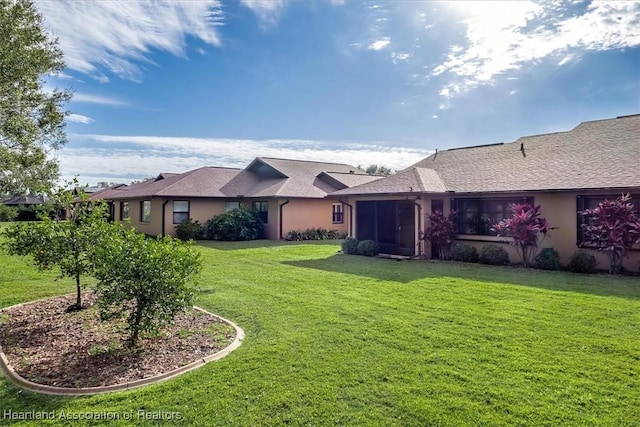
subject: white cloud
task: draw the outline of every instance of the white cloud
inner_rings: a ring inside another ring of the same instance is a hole
[[[437,119],[440,117],[436,114],[435,113],[432,117],[432,119]]]
[[[95,121],[91,118],[83,115],[72,113],[67,116],[67,120],[73,122],[86,124],[94,122]]]
[[[212,45],[220,45],[218,27],[222,22],[221,0],[210,0],[159,2],[149,0],[127,1],[111,1],[37,0],[36,5],[43,15],[47,25],[58,38],[65,57],[68,68],[94,76],[99,80],[105,77],[103,70],[134,81],[141,79],[142,72],[139,66],[140,62],[152,63],[149,55],[151,50],[156,49],[165,51],[177,56],[185,56],[186,37],[192,36]]]
[[[509,93],[509,95],[513,95],[517,93],[519,91],[515,90],[511,90]]]
[[[252,10],[260,19],[263,24],[274,24],[279,16],[286,3],[285,0],[240,0],[242,5]]]
[[[145,136],[85,135],[72,134],[68,145],[57,152],[61,167],[61,173],[64,178],[80,175],[82,181],[92,183],[103,180],[126,182],[164,172],[182,172],[207,165],[243,168],[257,156],[358,164],[379,164],[395,169],[402,169],[429,155],[430,151],[404,147],[386,146],[381,143],[358,144],[338,142],[300,140],[246,140]],[[77,148],[80,142],[90,144],[91,148]]]
[[[73,93],[72,101],[83,103],[87,103],[104,105],[117,106],[122,106],[127,105],[127,103],[115,98],[98,95],[94,95],[83,93]]]
[[[375,41],[368,46],[368,49],[371,50],[377,51],[381,50],[385,48],[390,44],[390,39],[387,37],[385,37]]]
[[[640,2],[593,2],[580,14],[571,5],[562,3],[536,3],[528,1],[510,2],[447,2],[443,4],[458,13],[466,27],[467,47],[457,45],[450,48],[446,60],[433,69],[432,76],[443,76],[448,82],[440,92],[441,96],[448,99],[482,85],[493,84],[497,76],[514,72],[523,67],[529,67],[548,57],[562,56],[558,65],[564,65],[586,51],[617,49],[640,46]]]

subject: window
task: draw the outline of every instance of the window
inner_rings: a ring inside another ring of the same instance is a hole
[[[577,245],[581,247],[584,236],[583,235],[582,225],[587,223],[586,218],[579,212],[589,209],[593,209],[597,207],[599,203],[605,200],[614,200],[621,196],[621,194],[613,194],[611,195],[585,196],[577,196],[576,210],[577,220]],[[634,205],[636,212],[640,212],[640,193],[635,195],[631,195],[631,203]]]
[[[180,224],[184,221],[189,219],[190,215],[189,208],[189,201],[173,201],[173,224]]]
[[[240,203],[238,202],[226,202],[225,211],[226,212],[233,211],[231,210],[237,209],[240,207]]]
[[[264,224],[268,224],[268,202],[264,201],[255,201],[257,202],[253,202],[253,210],[257,212],[259,217]]]
[[[514,203],[528,203],[533,204],[533,198],[482,198],[456,199],[452,200],[452,207],[457,213],[457,220],[458,234],[468,235],[491,236],[496,236],[495,232],[490,230],[492,226],[511,214],[510,205]]]
[[[333,203],[332,208],[332,223],[337,224],[342,224],[343,222],[343,204],[341,203]]]
[[[129,203],[127,202],[120,202],[120,218],[121,220],[125,220],[129,219]]]
[[[140,221],[148,223],[151,219],[151,201],[149,200],[145,200],[140,202]]]

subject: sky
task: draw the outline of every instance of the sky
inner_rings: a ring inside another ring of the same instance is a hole
[[[402,170],[437,150],[512,141],[522,136],[570,130],[581,122],[640,113],[640,2],[622,1],[466,2],[462,1],[246,0],[132,1],[34,0],[51,35],[57,37],[67,65],[61,74],[47,78],[47,87],[68,88],[74,92],[67,119],[68,144],[54,154],[59,160],[64,180],[77,175],[81,183],[94,184],[100,181],[126,183],[167,172],[182,172],[204,166],[244,167],[257,156],[346,163],[363,166],[374,164]]]

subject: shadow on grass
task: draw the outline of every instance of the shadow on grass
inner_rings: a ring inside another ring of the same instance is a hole
[[[259,249],[296,245],[339,245],[342,240],[297,241],[275,240],[266,240],[241,241],[228,242],[222,241],[202,240],[195,242],[199,246],[214,249],[227,251],[234,250]]]
[[[425,260],[402,260],[370,258],[359,256],[338,254],[327,258],[295,261],[282,261],[287,265],[337,273],[367,277],[382,281],[398,282],[407,284],[413,281],[425,278],[450,277],[480,282],[502,284],[511,284],[557,291],[575,292],[610,297],[619,297],[631,299],[640,299],[640,281],[637,277],[613,276],[605,274],[586,275],[561,271],[548,271],[507,266],[505,267],[447,261]]]

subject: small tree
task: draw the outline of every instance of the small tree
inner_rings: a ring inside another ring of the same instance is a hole
[[[148,238],[132,229],[121,228],[121,232],[103,240],[96,252],[97,267],[95,273],[98,283],[96,289],[99,294],[98,305],[102,320],[121,317],[126,314],[129,334],[128,340],[131,347],[135,346],[142,334],[155,332],[164,325],[173,321],[175,315],[192,304],[193,291],[188,285],[191,278],[200,271],[202,264],[200,254],[190,245],[167,236],[155,239]]]
[[[539,246],[543,239],[547,236],[549,228],[548,221],[540,215],[540,206],[533,207],[532,205],[525,203],[523,204],[511,204],[510,207],[512,213],[511,217],[504,219],[495,225],[490,229],[496,232],[498,237],[506,236],[512,238],[511,244],[516,247],[516,251],[522,260],[525,267],[530,267],[534,260]]]
[[[446,259],[449,255],[452,246],[455,240],[457,233],[457,228],[456,219],[457,213],[453,210],[446,216],[440,211],[436,210],[428,215],[427,218],[431,224],[424,233],[423,239],[437,245],[439,250],[438,256],[442,260]]]
[[[108,207],[102,202],[89,202],[87,196],[82,190],[75,199],[70,191],[61,188],[53,198],[53,210],[59,213],[53,217],[44,214],[41,222],[16,223],[6,229],[3,234],[7,237],[6,246],[10,254],[26,256],[31,255],[37,268],[44,270],[48,270],[56,266],[60,267],[60,277],[74,277],[76,286],[76,303],[73,308],[82,309],[81,288],[81,276],[92,272],[94,267],[92,252],[102,235],[109,230],[109,225],[106,220],[108,216]]]
[[[610,274],[618,274],[622,269],[622,261],[634,244],[640,243],[640,217],[631,202],[631,197],[626,193],[614,200],[604,200],[595,208],[579,212],[586,217],[587,223],[582,225],[583,235],[583,245],[595,247],[600,252],[606,254],[610,261]]]

